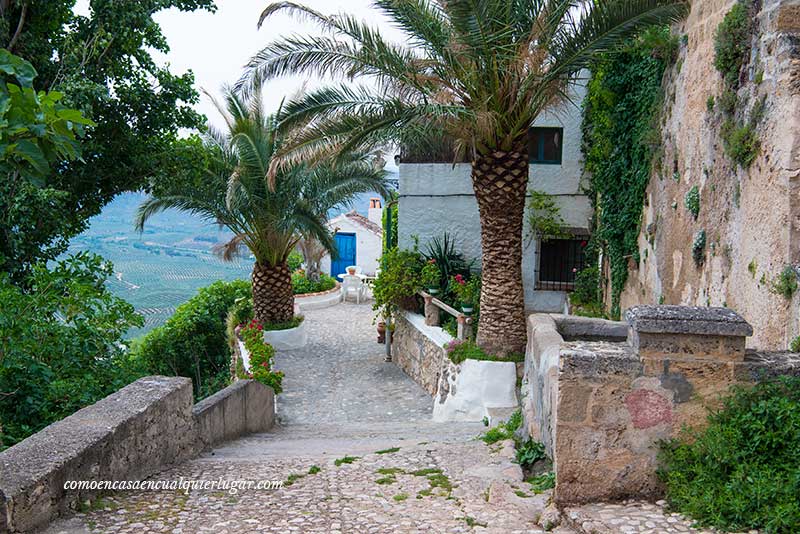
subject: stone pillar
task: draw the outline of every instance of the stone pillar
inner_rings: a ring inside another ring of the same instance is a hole
[[[626,312],[625,317],[628,324],[628,342],[645,364],[645,374],[660,370],[662,361],[697,361],[738,362],[744,360],[746,337],[752,335],[754,329],[739,315],[730,309],[716,307],[658,306],[646,305],[632,307]]]
[[[464,314],[457,315],[457,335],[458,339],[462,340],[466,340],[471,339],[472,335],[472,319]]]
[[[433,297],[427,294],[423,297],[424,303],[425,324],[429,326],[439,326],[439,309],[433,302]]]

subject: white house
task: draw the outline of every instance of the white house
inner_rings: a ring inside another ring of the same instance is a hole
[[[567,293],[573,286],[575,270],[580,270],[592,212],[591,204],[581,187],[582,164],[581,157],[581,111],[575,104],[568,104],[565,108],[542,114],[530,128],[530,171],[529,192],[535,190],[550,194],[560,209],[560,214],[574,239],[553,239],[543,242],[526,238],[523,260],[523,273],[526,308],[531,311],[558,312],[563,310]],[[481,259],[479,214],[470,178],[470,163],[453,164],[447,161],[415,158],[412,163],[400,161],[398,221],[399,246],[411,249],[415,238],[419,238],[420,249],[424,251],[430,239],[448,232],[456,241],[456,249],[469,258]],[[581,103],[585,94],[585,85],[573,88],[572,101]]]
[[[374,275],[379,265],[379,261],[382,251],[382,207],[380,198],[371,198],[367,218],[354,210],[337,216],[329,220],[327,225],[334,232],[339,255],[332,261],[330,255],[325,255],[321,262],[321,271],[335,277],[339,274],[344,273],[347,266],[356,265],[362,267],[364,274]]]

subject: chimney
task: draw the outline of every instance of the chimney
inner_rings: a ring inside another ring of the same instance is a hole
[[[368,219],[373,222],[380,226],[382,223],[382,207],[380,198],[372,197],[370,201],[368,213]]]

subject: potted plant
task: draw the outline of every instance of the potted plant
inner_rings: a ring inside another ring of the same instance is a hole
[[[441,276],[441,271],[436,263],[435,259],[429,259],[425,264],[421,272],[421,278],[422,286],[425,287],[430,295],[435,295],[439,294],[440,290],[439,288]]]
[[[347,267],[347,271],[349,275],[355,275],[356,273],[356,268],[352,266],[351,267]]]
[[[458,274],[452,278],[452,287],[461,304],[461,309],[463,313],[470,314],[474,311],[474,307],[480,294],[480,278],[474,277],[467,281],[462,275]]]

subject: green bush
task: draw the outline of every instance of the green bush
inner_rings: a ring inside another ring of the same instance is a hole
[[[729,85],[733,87],[738,86],[739,74],[750,47],[751,25],[749,10],[751,1],[747,0],[740,0],[726,15],[718,27],[715,36],[715,54],[714,65]]]
[[[5,273],[0,276],[0,440],[0,449],[11,446],[48,425],[114,392],[142,375],[131,363],[124,352],[123,337],[128,328],[142,325],[143,321],[130,304],[108,293],[106,282],[113,273],[113,267],[98,256],[80,253],[55,264],[49,269],[42,265],[35,267],[25,290],[13,284]]]
[[[263,332],[265,329],[257,320],[253,319],[244,326],[241,331],[241,337],[246,348],[249,353],[250,372],[247,377],[258,381],[267,386],[271,387],[276,394],[282,393],[282,381],[285,373],[278,371],[273,371],[275,350],[272,346],[264,341]]]
[[[699,266],[703,264],[705,259],[705,250],[707,239],[705,230],[699,230],[695,235],[692,246],[692,256],[695,264]]]
[[[797,275],[794,268],[790,266],[786,266],[783,270],[772,283],[771,290],[775,293],[781,295],[788,300],[792,298],[798,287]]]
[[[289,255],[287,259],[287,264],[290,271],[294,272],[300,268],[304,260],[304,259],[301,253],[295,250],[292,250]]]
[[[800,336],[797,336],[791,341],[789,349],[792,352],[800,352]]]
[[[685,205],[687,209],[692,215],[695,220],[697,219],[699,214],[700,208],[700,198],[699,189],[697,186],[693,186],[685,195]]]
[[[734,90],[730,89],[725,89],[719,99],[719,107],[725,114],[730,115],[734,114],[739,103],[737,94]]]
[[[422,289],[421,274],[423,263],[420,253],[415,250],[402,250],[398,248],[394,248],[385,253],[381,258],[382,269],[373,285],[374,309],[384,317],[390,317],[394,311],[402,305],[403,301],[409,299]]]
[[[726,153],[732,160],[744,168],[748,168],[754,162],[760,151],[761,144],[756,133],[755,129],[751,123],[740,125],[731,120],[727,120],[723,125],[721,132]]]
[[[303,271],[297,271],[292,274],[293,293],[296,295],[321,292],[330,290],[336,286],[336,280],[330,276],[320,272],[320,280],[315,282],[309,279]]]
[[[205,288],[201,288],[195,296],[177,308],[174,314],[164,324],[135,341],[131,349],[131,358],[149,374],[159,374],[189,377],[193,379],[195,396],[198,400],[214,393],[220,386],[220,376],[229,370],[230,356],[226,330],[226,320],[229,310],[241,299],[251,298],[251,286],[249,281],[237,280],[230,282],[218,281]]]
[[[800,400],[800,378],[796,377],[761,383],[751,388],[735,388],[721,411],[711,414],[706,430],[689,433],[662,446],[663,467],[659,474],[666,485],[670,507],[690,516],[702,526],[734,531],[757,529],[769,534],[800,533]]]

